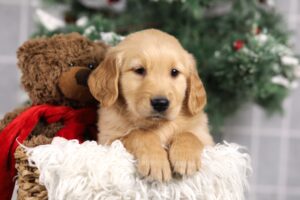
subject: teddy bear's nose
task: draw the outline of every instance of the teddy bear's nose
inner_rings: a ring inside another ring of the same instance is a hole
[[[77,84],[84,86],[87,86],[87,82],[89,75],[91,71],[86,69],[80,69],[76,74],[75,76]]]

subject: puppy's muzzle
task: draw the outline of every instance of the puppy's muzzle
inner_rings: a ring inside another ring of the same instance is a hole
[[[167,110],[169,106],[169,100],[167,98],[163,97],[157,97],[152,99],[151,100],[151,105],[155,111],[159,112],[163,112]]]

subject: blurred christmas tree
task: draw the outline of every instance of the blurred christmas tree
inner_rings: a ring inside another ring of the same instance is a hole
[[[126,35],[132,32],[147,28],[157,28],[176,36],[187,50],[191,52],[197,59],[199,72],[208,93],[208,104],[207,109],[212,127],[216,130],[223,124],[225,118],[235,112],[244,103],[254,101],[271,113],[282,110],[282,102],[292,88],[297,86],[296,79],[299,74],[299,61],[287,45],[289,34],[281,18],[274,9],[272,0],[138,0],[44,0],[45,3],[53,5],[62,4],[67,5],[63,21],[54,18],[43,10],[38,10],[40,24],[35,36],[76,31],[94,40],[101,39],[106,41],[113,45],[123,38],[118,35]]]

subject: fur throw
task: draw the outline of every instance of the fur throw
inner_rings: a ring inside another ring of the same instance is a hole
[[[47,188],[49,200],[70,200],[83,199],[87,200],[122,199],[134,199],[138,200],[142,199],[165,200],[181,200],[185,199],[196,200],[244,200],[244,193],[248,186],[248,176],[251,171],[249,154],[241,152],[241,147],[235,144],[226,143],[217,145],[213,147],[206,147],[202,155],[202,170],[190,177],[174,178],[171,182],[167,183],[150,182],[145,179],[141,179],[138,175],[135,168],[135,161],[132,155],[127,152],[120,141],[116,141],[110,146],[102,146],[93,141],[88,141],[81,144],[76,140],[67,140],[56,136],[50,145],[43,145],[33,148],[26,148],[30,163],[36,166],[40,171],[40,183]]]

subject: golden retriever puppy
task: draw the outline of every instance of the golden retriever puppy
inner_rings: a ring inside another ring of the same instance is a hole
[[[143,176],[147,176],[154,180],[167,181],[171,179],[172,172],[184,175],[190,175],[199,170],[201,164],[200,159],[201,152],[204,146],[213,144],[213,140],[209,133],[206,115],[203,111],[206,101],[206,93],[197,73],[194,59],[180,44],[175,37],[161,31],[153,29],[149,29],[134,33],[128,36],[120,43],[109,50],[103,62],[90,76],[88,83],[92,94],[100,103],[98,128],[99,128],[98,140],[100,144],[109,144],[115,140],[120,139],[123,143],[126,149],[136,157],[138,171]]]

